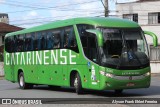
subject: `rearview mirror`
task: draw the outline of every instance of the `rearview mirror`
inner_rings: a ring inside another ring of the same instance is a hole
[[[158,44],[158,39],[156,35],[152,32],[148,31],[144,31],[144,34],[150,35],[153,39],[153,45],[155,48]]]

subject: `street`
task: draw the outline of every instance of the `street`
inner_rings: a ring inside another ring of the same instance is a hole
[[[86,90],[83,95],[78,95],[76,94],[74,89],[72,88],[62,87],[58,89],[51,89],[46,85],[42,85],[36,86],[32,89],[23,90],[19,88],[19,87],[18,83],[12,83],[8,81],[4,80],[0,80],[0,97],[3,98],[102,98],[119,97],[142,98],[160,98],[160,76],[152,76],[151,83],[151,84],[150,88],[142,89],[136,89],[124,90],[122,94],[118,95],[115,94],[114,91],[100,91]]]

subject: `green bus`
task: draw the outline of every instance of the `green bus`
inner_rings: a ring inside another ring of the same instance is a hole
[[[142,31],[141,27],[137,23],[130,21],[122,19],[115,18],[93,17],[86,17],[82,18],[76,18],[53,22],[46,24],[34,27],[11,33],[8,33],[5,37],[4,59],[4,63],[5,79],[6,79],[12,82],[18,82],[21,89],[26,89],[31,88],[35,85],[39,85],[43,84],[48,85],[54,87],[64,86],[70,87],[74,87],[77,94],[82,93],[84,89],[103,90],[113,90],[117,93],[121,93],[124,89],[147,88],[150,86],[151,76],[150,62],[149,57],[149,53],[147,43],[144,34],[150,35],[153,39],[154,46],[157,46],[157,37],[154,33],[147,31]]]

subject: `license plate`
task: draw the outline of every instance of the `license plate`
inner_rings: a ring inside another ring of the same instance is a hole
[[[135,86],[135,84],[133,83],[128,83],[127,86]]]

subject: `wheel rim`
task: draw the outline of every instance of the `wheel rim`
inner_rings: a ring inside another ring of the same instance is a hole
[[[20,76],[20,86],[23,87],[24,83],[24,81],[23,76]]]
[[[77,88],[78,84],[78,80],[79,79],[75,78],[74,83],[74,87]]]

